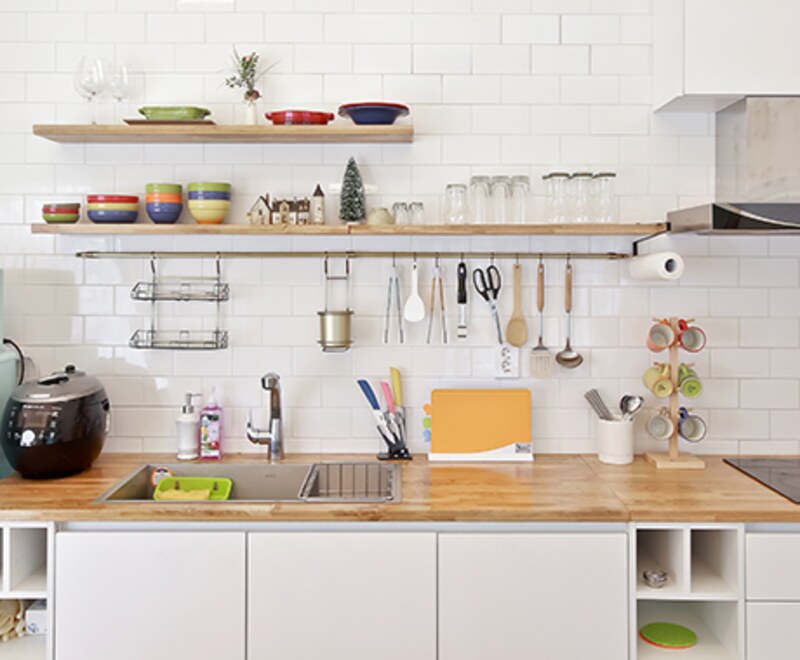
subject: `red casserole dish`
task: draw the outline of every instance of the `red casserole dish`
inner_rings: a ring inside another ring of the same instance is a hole
[[[267,113],[265,115],[266,119],[277,125],[324,125],[333,120],[335,115],[331,113],[325,112],[301,110],[286,110]]]

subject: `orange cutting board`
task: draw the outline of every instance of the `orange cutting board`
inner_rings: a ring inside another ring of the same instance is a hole
[[[431,418],[431,454],[482,454],[520,443],[531,443],[531,392],[526,389],[438,389],[431,392],[431,404],[425,408]]]

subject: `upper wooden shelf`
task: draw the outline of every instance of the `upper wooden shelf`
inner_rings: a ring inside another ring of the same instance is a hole
[[[285,126],[263,125],[158,124],[150,125],[94,125],[38,124],[33,126],[33,134],[53,141],[64,143],[356,143],[407,143],[413,141],[413,126],[409,124],[387,125],[376,125],[334,124],[324,126],[306,125]]]
[[[240,234],[263,235],[430,235],[465,235],[469,236],[498,235],[620,235],[637,236],[654,234],[666,230],[666,225],[661,223],[613,224],[578,224],[478,225],[400,225],[380,226],[358,225],[329,225],[317,226],[226,224],[216,225],[183,224],[161,225],[145,222],[130,224],[96,224],[83,222],[76,224],[32,224],[32,232],[37,234],[129,234],[195,235],[200,234],[221,235]]]

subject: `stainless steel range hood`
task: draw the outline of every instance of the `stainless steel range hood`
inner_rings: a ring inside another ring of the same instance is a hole
[[[749,235],[762,235],[766,233],[795,234],[800,235],[800,203],[711,203],[667,213],[667,218],[671,232],[695,232],[701,234]]]

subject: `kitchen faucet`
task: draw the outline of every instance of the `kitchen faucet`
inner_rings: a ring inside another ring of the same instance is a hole
[[[270,392],[270,411],[267,429],[254,428],[251,417],[248,415],[246,434],[249,440],[254,443],[268,446],[270,462],[276,462],[284,457],[281,409],[280,375],[273,372],[269,372],[261,378],[261,384],[263,389]]]

